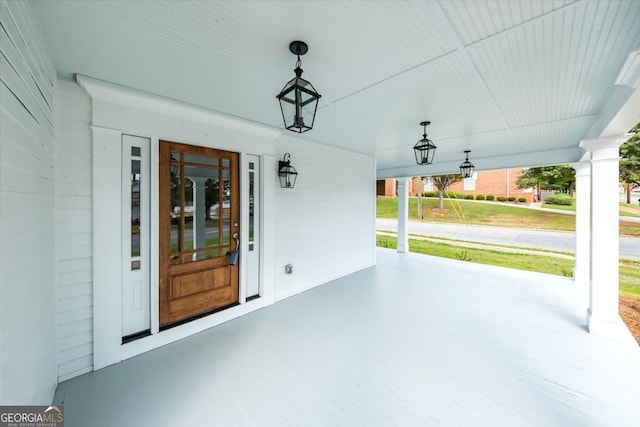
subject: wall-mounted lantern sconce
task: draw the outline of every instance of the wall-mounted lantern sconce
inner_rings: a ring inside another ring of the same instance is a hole
[[[473,176],[474,170],[474,165],[470,162],[468,157],[468,153],[470,153],[470,150],[465,150],[464,153],[466,154],[466,158],[464,162],[460,165],[460,171],[464,179],[470,178]]]
[[[426,126],[430,125],[430,121],[424,121],[419,124],[423,127],[423,138],[417,142],[413,148],[417,164],[421,165],[430,164],[433,162],[435,151],[437,147],[433,143],[432,141],[427,138]]]
[[[280,183],[281,188],[294,188],[298,173],[294,167],[290,163],[290,153],[285,153],[282,161],[279,161],[278,172]]]
[[[285,128],[295,132],[302,133],[312,129],[316,113],[318,101],[321,96],[314,88],[309,81],[301,78],[302,73],[300,56],[305,54],[308,50],[307,44],[301,41],[294,41],[290,43],[289,49],[293,54],[297,56],[296,68],[294,70],[296,76],[285,85],[281,92],[277,96],[278,101],[279,100]]]

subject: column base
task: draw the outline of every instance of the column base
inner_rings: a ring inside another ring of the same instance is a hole
[[[590,309],[587,309],[587,325],[589,333],[598,336],[618,341],[625,342],[635,345],[637,344],[633,336],[630,332],[626,325],[618,315],[618,319],[604,319],[593,315]]]
[[[397,252],[400,253],[405,253],[409,252],[408,247],[406,247],[403,245],[398,245],[397,248]]]
[[[574,267],[572,276],[574,280],[574,281],[577,285],[589,287],[589,273],[587,270],[586,272],[581,269]]]

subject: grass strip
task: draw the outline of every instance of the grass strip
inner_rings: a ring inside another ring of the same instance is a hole
[[[627,206],[631,204],[624,204],[620,203],[621,209],[620,207],[619,214],[621,216],[632,217],[636,217],[636,218],[640,217],[640,209],[637,209],[636,206]],[[544,203],[541,206],[542,208],[554,210],[560,210],[572,212],[576,211],[576,205],[569,206],[563,205],[556,205]]]
[[[429,222],[492,226],[500,227],[560,231],[575,231],[575,216],[538,209],[530,209],[503,204],[471,201],[467,200],[445,199],[444,206],[448,212],[431,215],[429,210],[437,208],[438,198],[426,197],[423,199],[423,209],[425,213],[425,217]],[[397,219],[397,197],[377,197],[377,218]],[[640,223],[620,222],[620,235],[640,237]],[[409,197],[409,220],[417,220],[417,198]]]
[[[409,238],[409,250],[412,252],[477,263],[558,275],[568,277],[572,276],[574,260],[548,255],[501,251],[499,246],[494,249],[467,248],[460,245],[413,238]],[[620,264],[619,283],[621,295],[640,300],[640,261],[621,260]],[[397,237],[385,234],[377,234],[377,246],[387,248],[397,249]]]

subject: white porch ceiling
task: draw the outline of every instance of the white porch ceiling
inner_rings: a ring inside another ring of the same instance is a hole
[[[305,75],[322,95],[314,129],[300,136],[308,140],[376,156],[379,177],[455,172],[468,148],[478,169],[565,163],[579,160],[584,152],[577,146],[582,139],[598,137],[636,88],[614,85],[629,53],[640,46],[640,1],[553,1],[531,2],[499,1],[422,2],[378,1],[306,2],[236,1],[165,1],[161,2],[97,1],[32,1],[59,76],[70,79],[76,73],[167,97],[270,126],[282,128],[280,110],[275,96],[293,75],[295,58],[288,50],[289,42],[299,39],[309,43],[310,52],[301,59]],[[438,148],[433,166],[416,166],[412,147],[421,136],[420,120],[432,120],[427,132]],[[628,122],[617,120],[622,134],[640,120],[640,104]]]

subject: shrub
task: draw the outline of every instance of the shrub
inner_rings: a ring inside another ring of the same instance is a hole
[[[465,199],[469,200],[473,200],[474,198],[474,196],[472,195],[467,195],[466,194]]]
[[[507,200],[510,202],[514,202],[516,199],[517,198],[513,196],[509,196],[508,198],[507,196]]]
[[[485,196],[483,195],[477,195],[475,199],[478,200],[485,200]]]
[[[496,198],[492,195],[487,195],[486,198],[486,200],[491,201],[492,201]]]
[[[424,195],[422,196],[427,197],[438,197],[438,192],[436,191],[429,191],[422,194]]]
[[[570,195],[562,193],[558,193],[548,197],[544,200],[545,203],[555,205],[559,205],[572,206],[573,204],[573,199]]]
[[[522,197],[520,198],[518,198],[518,202],[523,203],[524,203],[528,200],[526,198]]]
[[[503,196],[499,196],[495,199],[498,200],[496,201],[503,202],[507,201],[507,198]]]
[[[447,192],[446,190],[445,194],[445,198],[452,199],[466,199],[466,195],[462,193]]]

